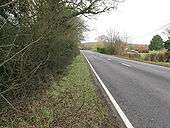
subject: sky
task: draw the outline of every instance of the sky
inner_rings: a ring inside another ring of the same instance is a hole
[[[118,5],[118,9],[117,10],[113,10],[109,13],[102,13],[104,14],[98,16],[94,19],[86,19],[88,25],[91,30],[91,31],[85,33],[86,38],[84,42],[92,42],[96,41],[95,39],[99,36],[107,33],[107,32],[110,28],[114,30],[118,31],[123,35],[127,35],[128,43],[139,44],[149,44],[153,36],[157,34],[161,35],[164,40],[167,40],[167,37],[164,32],[167,27],[169,27],[170,29],[170,9],[169,4],[170,6],[170,0],[124,0],[126,1]]]

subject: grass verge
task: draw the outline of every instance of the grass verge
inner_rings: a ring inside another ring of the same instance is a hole
[[[97,88],[92,81],[90,72],[87,64],[84,59],[82,55],[76,57],[72,64],[67,68],[65,72],[67,72],[65,76],[51,86],[50,89],[43,93],[42,94],[41,98],[37,98],[33,103],[28,105],[27,108],[30,114],[31,115],[24,115],[16,113],[10,120],[6,126],[0,126],[0,127],[5,128],[118,128],[118,124],[117,124],[115,119],[111,118],[109,111],[102,100],[98,97],[97,93]]]
[[[153,64],[167,67],[170,67],[170,63],[168,62],[161,62],[147,61],[142,59],[132,58],[118,55],[114,55],[114,56],[122,58],[129,59],[142,62]]]

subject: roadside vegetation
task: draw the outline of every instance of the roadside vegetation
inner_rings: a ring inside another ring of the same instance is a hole
[[[11,113],[14,115],[6,115],[0,118],[7,124],[5,128],[15,128],[13,127],[22,128],[88,128],[86,127],[93,128],[119,128],[115,118],[110,115],[105,103],[98,97],[99,91],[97,87],[93,82],[88,66],[84,59],[83,55],[78,55],[74,60],[67,68],[66,70],[61,73],[62,77],[58,82],[54,82],[51,87],[40,95],[34,97],[34,101],[26,106],[25,106],[28,111],[31,114],[27,116],[23,116],[23,114],[16,114],[16,112]],[[24,109],[26,108],[21,108]]]
[[[62,76],[66,68],[79,53],[79,46],[81,41],[84,38],[83,33],[87,30],[85,22],[82,17],[92,17],[98,14],[104,13],[116,8],[120,0],[90,0],[92,1],[86,0],[81,1],[73,0],[1,0],[0,3],[0,125],[6,125],[7,128],[15,126],[21,127],[51,127],[51,125],[64,125],[60,127],[65,127],[67,123],[71,123],[72,121],[65,122],[66,124],[60,120],[66,120],[67,116],[70,118],[74,111],[71,114],[72,109],[66,110],[69,105],[76,107],[75,111],[78,110],[83,102],[77,102],[77,107],[74,103],[78,98],[75,93],[75,99],[71,99],[70,92],[65,91],[67,83],[56,85],[51,83],[56,83]],[[56,111],[61,111],[61,115],[59,121],[57,119]],[[86,85],[81,84],[77,81],[84,90]],[[69,84],[75,84],[72,78]],[[36,97],[36,96],[42,95],[43,99]],[[83,121],[83,117],[80,120],[78,116],[76,120]],[[49,95],[45,95],[46,90],[48,90]],[[74,71],[75,78],[78,77]],[[66,104],[68,99],[70,104]],[[72,91],[76,92],[75,87]],[[67,96],[66,100],[62,99]],[[48,97],[50,102],[48,104]],[[51,102],[53,98],[54,103]],[[50,87],[52,91],[49,91]],[[83,90],[77,90],[78,92]],[[93,96],[94,94],[88,94]],[[88,122],[84,122],[85,125]]]
[[[163,41],[163,40],[160,35],[155,35],[151,40],[149,45],[145,45],[129,44],[124,40],[126,40],[126,36],[121,36],[120,33],[112,29],[110,29],[107,33],[106,35],[102,35],[98,37],[98,41],[96,43],[96,48],[92,47],[90,49],[89,45],[85,45],[83,46],[93,51],[105,54],[113,55],[117,56],[131,59],[145,62],[149,63],[156,64],[169,67],[170,65],[170,31],[167,29],[166,31],[169,37],[167,41]],[[97,45],[98,42],[103,42],[103,45]]]
[[[163,66],[168,67],[170,67],[170,62],[160,62],[156,61],[158,62],[154,61],[149,61],[142,59],[140,59],[136,57],[130,57],[117,55],[113,55],[115,56],[127,59],[136,60],[134,61],[139,61],[152,64]]]

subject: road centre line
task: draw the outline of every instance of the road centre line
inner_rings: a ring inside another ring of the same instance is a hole
[[[126,116],[118,104],[109,91],[103,82],[100,78],[91,64],[87,58],[84,54],[83,52],[83,54],[85,58],[92,70],[98,80],[102,86],[104,90],[108,96],[111,102],[114,106],[120,116],[122,120],[126,126],[128,128],[134,128],[127,117]]]
[[[124,63],[120,63],[123,65],[128,67],[132,67],[132,66]]]

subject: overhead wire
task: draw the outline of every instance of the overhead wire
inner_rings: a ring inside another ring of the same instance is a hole
[[[130,40],[139,39],[145,37],[155,32],[165,28],[169,26],[170,24],[170,23],[167,24],[157,29],[155,29],[155,30],[141,36],[134,38],[133,38]]]

